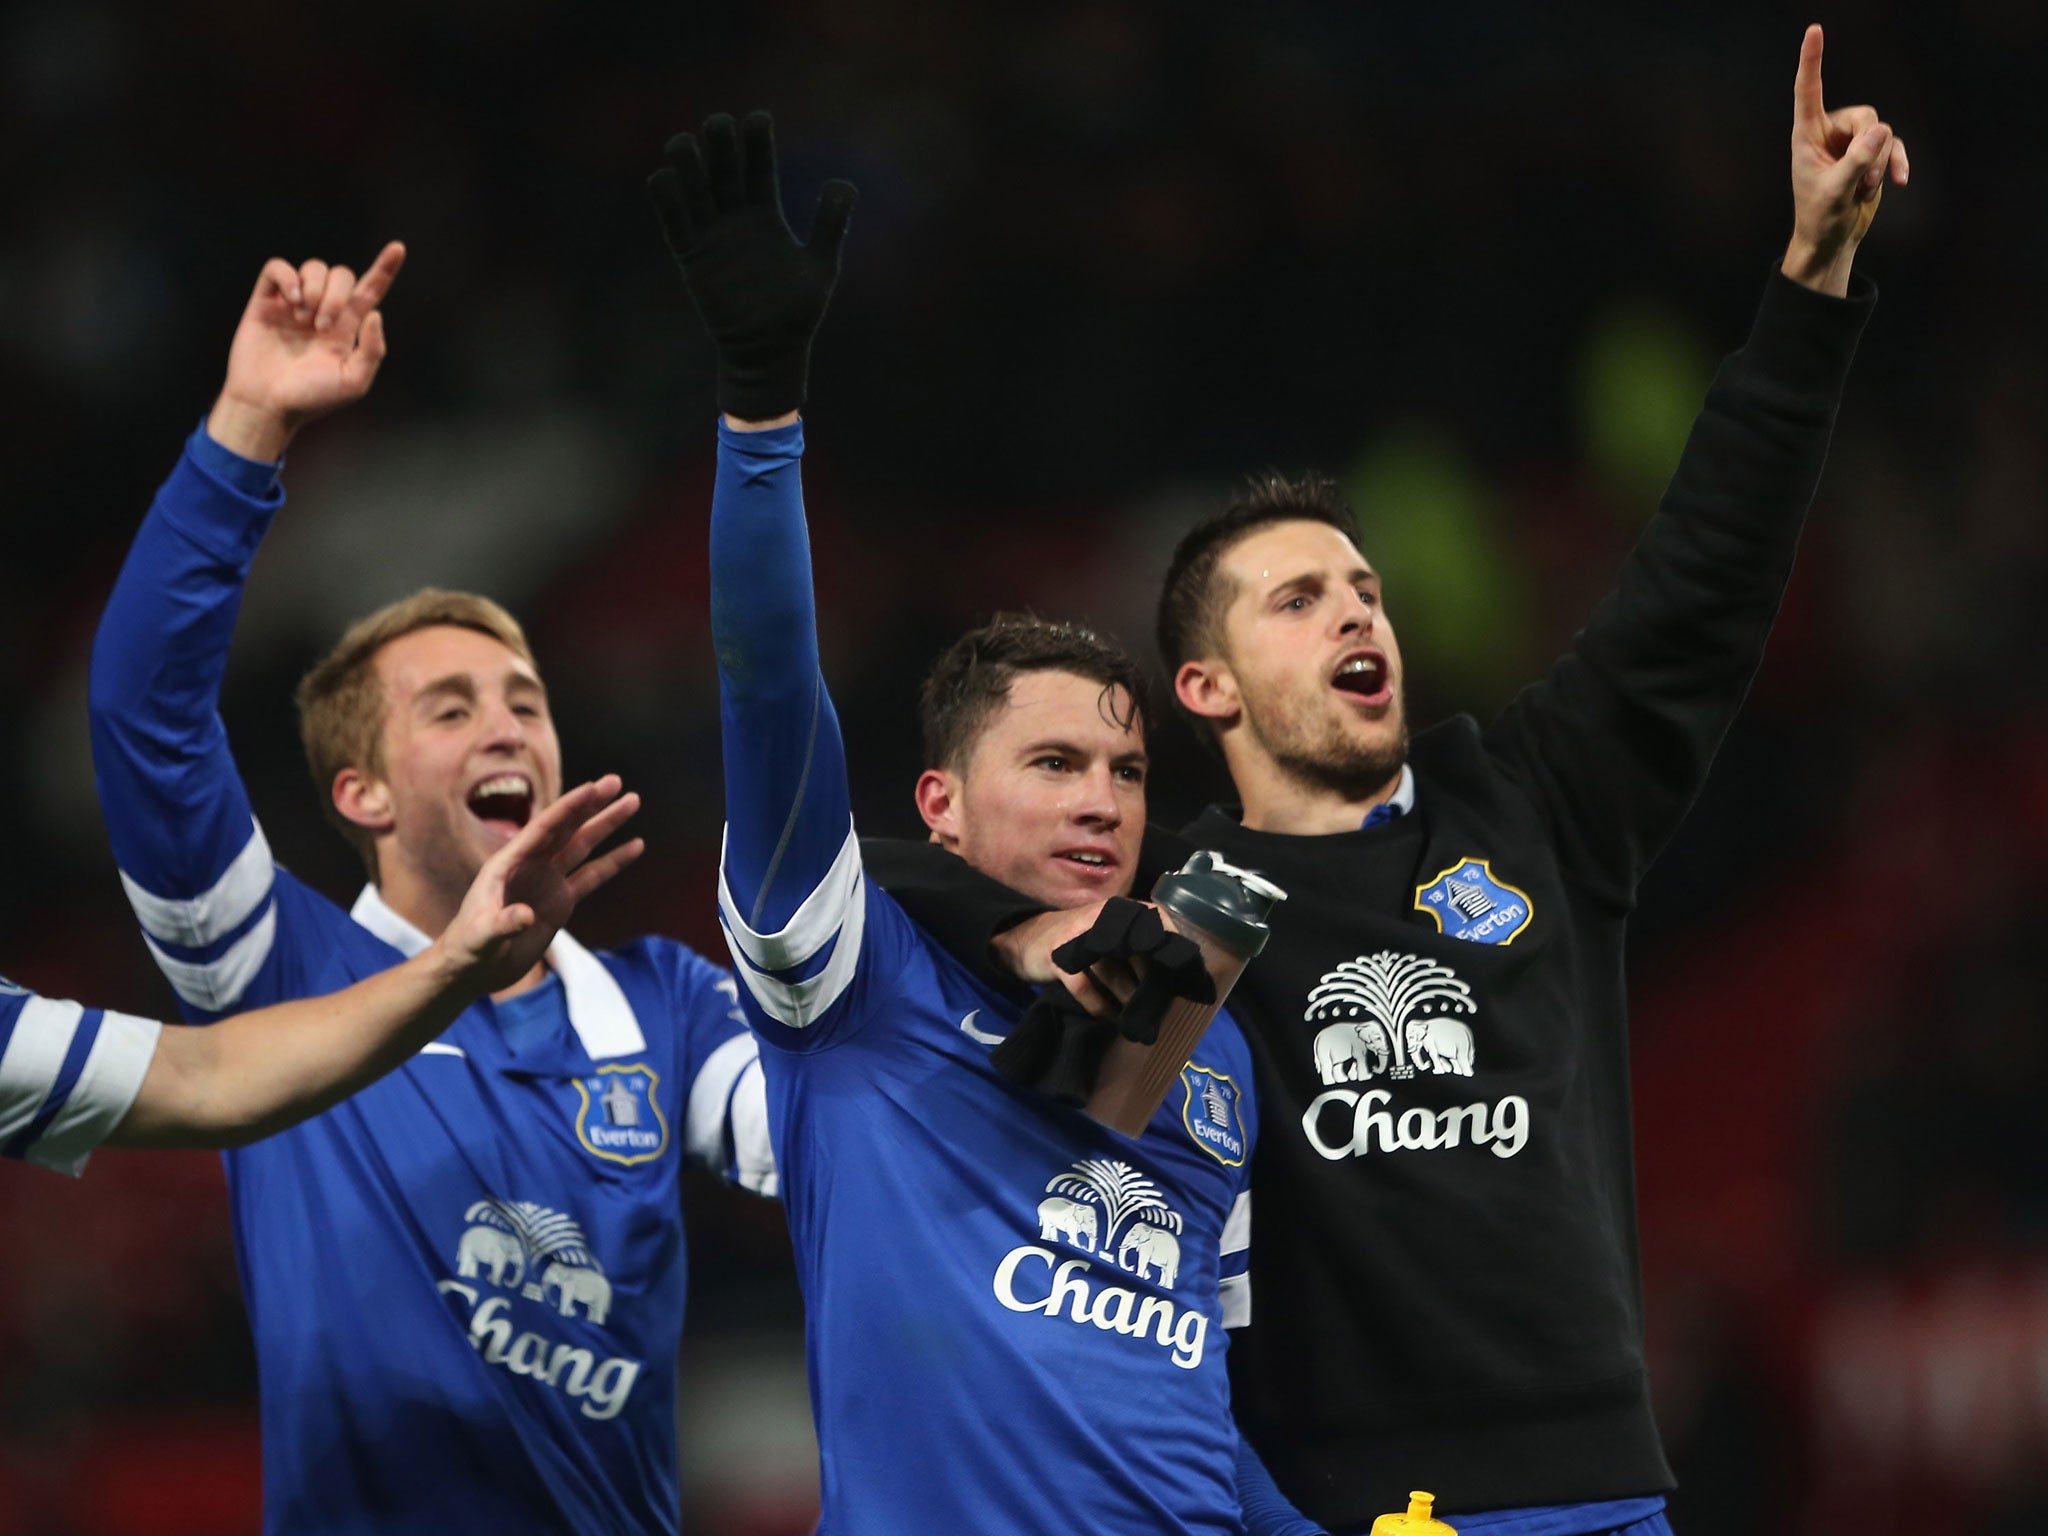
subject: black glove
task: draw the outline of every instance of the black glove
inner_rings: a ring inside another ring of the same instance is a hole
[[[664,152],[665,165],[647,183],[668,244],[681,270],[686,288],[718,351],[720,410],[743,421],[765,421],[799,409],[805,401],[810,346],[838,278],[841,245],[857,192],[848,181],[828,181],[822,189],[809,245],[799,245],[782,213],[771,116],[753,112],[737,127],[731,115],[717,114],[704,123],[702,142],[689,132],[672,137]]]
[[[1004,1040],[991,1050],[990,1063],[1011,1082],[1041,1091],[1066,1104],[1077,1107],[1085,1104],[1092,1094],[1104,1056],[1116,1036],[1116,1026],[1089,1013],[1064,986],[1055,984],[1044,987]]]
[[[1118,1034],[1142,1044],[1154,1044],[1163,1015],[1173,998],[1184,998],[1203,1004],[1216,1002],[1215,986],[1196,943],[1166,926],[1155,908],[1121,897],[1107,900],[1091,929],[1055,949],[1050,957],[1060,969],[1076,975],[1105,959],[1143,959],[1144,973],[1116,1021]]]

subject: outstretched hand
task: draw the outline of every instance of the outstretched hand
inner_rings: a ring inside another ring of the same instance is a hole
[[[828,181],[821,192],[809,244],[799,244],[784,215],[779,190],[772,118],[757,110],[739,124],[723,113],[706,120],[701,137],[683,132],[670,140],[648,186],[664,235],[692,301],[718,349],[719,409],[739,422],[764,423],[788,417],[804,404],[810,347],[839,276],[841,243],[858,193],[848,181]]]
[[[581,900],[599,888],[644,852],[644,840],[635,838],[593,858],[593,851],[637,812],[641,802],[638,793],[622,794],[619,776],[609,775],[571,790],[543,810],[483,865],[452,922],[437,941],[453,967],[474,981],[475,991],[497,991],[511,986],[533,968]]]
[[[1909,177],[1910,165],[1904,142],[1870,105],[1859,105],[1830,111],[1825,107],[1821,72],[1824,38],[1821,26],[1813,25],[1804,34],[1794,88],[1794,117],[1791,148],[1795,227],[1782,267],[1786,276],[1823,292],[1845,296],[1854,253],[1873,221],[1887,180],[1903,188]]]
[[[297,266],[275,257],[263,267],[231,344],[226,382],[207,423],[209,436],[234,451],[263,462],[278,459],[301,426],[366,395],[388,350],[380,305],[407,258],[403,243],[389,242],[359,278],[351,268],[311,259]]]

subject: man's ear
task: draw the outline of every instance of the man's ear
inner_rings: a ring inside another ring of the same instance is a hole
[[[1176,671],[1173,681],[1175,695],[1181,706],[1198,718],[1224,725],[1234,723],[1243,711],[1236,678],[1225,662],[1212,658],[1186,661]]]
[[[961,785],[957,776],[946,769],[927,769],[919,776],[914,793],[920,814],[931,831],[932,840],[956,853],[960,844]]]
[[[373,833],[389,832],[395,823],[391,792],[388,785],[359,768],[346,767],[337,772],[331,787],[332,800],[339,814],[351,823]]]

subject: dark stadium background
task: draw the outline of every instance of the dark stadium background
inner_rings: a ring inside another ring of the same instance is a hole
[[[999,604],[1088,617],[1144,642],[1153,580],[1175,531],[1250,469],[1324,467],[1357,497],[1411,665],[1414,714],[1491,710],[1570,636],[1653,503],[1717,355],[1737,343],[1787,232],[1789,92],[1804,10],[1774,5],[1060,3],[1008,8],[867,0],[719,7],[436,0],[402,7],[15,0],[0,15],[0,366],[7,420],[0,494],[0,970],[42,990],[150,1012],[174,1007],[129,921],[96,819],[84,722],[84,663],[97,612],[137,518],[218,383],[233,322],[265,256],[366,261],[392,235],[413,251],[388,309],[393,352],[371,401],[303,437],[287,476],[293,499],[254,573],[224,706],[261,818],[282,859],[344,900],[360,874],[316,813],[286,699],[294,678],[351,615],[430,580],[493,592],[530,620],[576,775],[617,768],[646,793],[651,854],[579,926],[595,941],[654,928],[718,952],[712,897],[720,799],[703,559],[712,429],[711,360],[644,205],[640,182],[666,132],[721,108],[777,111],[794,205],[839,173],[863,194],[814,371],[809,482],[828,656],[867,830],[913,830],[914,684],[938,644]],[[1772,656],[1699,808],[1643,895],[1633,971],[1642,1214],[1653,1368],[1684,1536],[2048,1530],[2048,679],[2039,644],[2048,567],[2044,149],[2030,99],[2048,62],[2048,12],[2036,0],[1894,3],[1827,11],[1829,102],[1876,101],[1913,147],[1914,185],[1890,193],[1859,265],[1884,285]],[[216,1158],[102,1153],[81,1185],[18,1167],[0,1173],[0,1536],[219,1536],[256,1529],[254,1382]],[[813,1496],[795,1300],[777,1210],[697,1185],[686,1389],[686,1520],[717,1536],[807,1531]],[[1154,810],[1177,819],[1216,788],[1185,737],[1167,736]]]

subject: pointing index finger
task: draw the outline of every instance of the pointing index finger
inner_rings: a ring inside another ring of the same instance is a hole
[[[406,260],[407,250],[402,242],[392,241],[385,245],[370,268],[360,277],[345,307],[352,317],[359,320],[380,304]]]
[[[1822,79],[1823,29],[1818,23],[1809,26],[1803,36],[1795,82],[1795,125],[1805,126],[1825,119]]]

